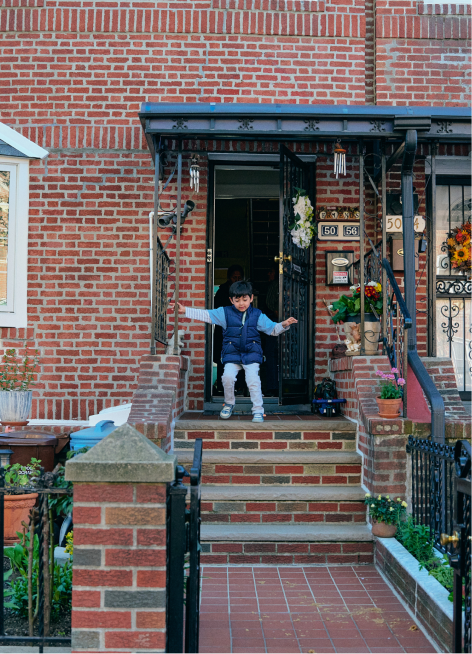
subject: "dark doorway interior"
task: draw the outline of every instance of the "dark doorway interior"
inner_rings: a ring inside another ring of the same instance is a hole
[[[223,290],[229,287],[227,275],[231,266],[237,265],[242,268],[243,276],[253,282],[254,292],[254,305],[276,321],[278,315],[269,307],[274,305],[274,297],[267,307],[267,294],[271,286],[272,296],[277,295],[278,277],[275,273],[274,260],[278,250],[279,228],[278,198],[217,198],[215,202],[214,295],[220,288]],[[273,374],[277,375],[277,350],[276,343],[268,343],[269,337],[263,337],[263,348],[267,360],[261,365],[261,380],[264,397],[278,397]],[[212,396],[222,398],[221,376],[223,368],[220,361],[221,335],[213,334],[213,357]],[[249,396],[244,380],[244,373],[241,371],[236,384],[237,396],[242,398]],[[278,171],[270,171],[273,181],[277,181],[276,175]],[[215,305],[221,306],[221,291]],[[268,367],[271,371],[268,375]]]

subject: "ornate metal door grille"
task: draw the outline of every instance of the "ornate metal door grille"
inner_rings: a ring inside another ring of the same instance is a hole
[[[297,194],[296,188],[302,188],[310,192],[310,174],[309,166],[282,145],[280,152],[280,186],[279,209],[280,232],[279,237],[279,320],[282,321],[292,316],[298,320],[297,324],[291,326],[290,330],[281,336],[279,379],[279,396],[281,404],[307,403],[310,390],[309,386],[311,354],[309,341],[310,329],[310,320],[312,261],[312,246],[306,249],[301,249],[293,243],[289,226],[294,218],[293,199]]]
[[[437,239],[438,245],[436,253],[436,317],[437,333],[436,356],[451,357],[454,365],[458,390],[463,400],[471,400],[472,348],[472,327],[471,304],[472,282],[463,274],[459,274],[452,268],[448,253],[447,239],[452,229],[471,219],[472,211],[471,186],[454,179],[454,184],[446,183],[447,179],[442,178],[437,186]]]

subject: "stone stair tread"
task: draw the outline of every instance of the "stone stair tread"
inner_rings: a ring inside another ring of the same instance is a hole
[[[245,524],[237,523],[213,524],[203,523],[201,527],[201,541],[232,541],[236,542],[245,541],[253,542],[270,541],[295,542],[342,542],[347,541],[356,542],[373,540],[372,532],[366,524],[346,524],[332,523],[328,524],[318,523],[312,525],[305,523],[299,525],[269,524]]]
[[[357,431],[357,424],[346,418],[338,419],[321,418],[314,420],[267,420],[263,423],[254,423],[249,420],[233,420],[207,419],[202,418],[193,420],[189,419],[182,420],[178,420],[175,425],[175,431],[271,431],[275,432],[300,431],[318,432],[339,431]]]
[[[362,464],[362,456],[356,452],[333,450],[288,451],[272,450],[211,450],[205,449],[203,453],[203,463],[210,464],[218,463],[246,465],[267,464],[287,465],[292,464],[327,464],[331,463],[340,464]],[[187,464],[193,462],[193,451],[189,449],[183,450],[175,449],[173,453],[177,455],[179,464]]]
[[[202,501],[308,501],[312,502],[319,501],[364,501],[365,491],[359,486],[336,485],[324,486],[271,486],[215,486],[201,485],[201,491]]]

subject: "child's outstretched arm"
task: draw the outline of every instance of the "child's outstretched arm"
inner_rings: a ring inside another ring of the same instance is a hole
[[[279,323],[276,323],[269,319],[265,314],[261,314],[258,320],[257,327],[258,330],[263,332],[268,335],[273,336],[277,336],[281,333],[289,329],[291,325],[298,322],[295,318],[291,317],[284,321]]]
[[[183,315],[187,318],[221,326],[224,330],[226,327],[226,321],[223,307],[213,310],[209,310],[187,307],[180,303],[177,302],[179,315]],[[175,307],[175,302],[171,302],[169,305],[169,310],[174,311]]]

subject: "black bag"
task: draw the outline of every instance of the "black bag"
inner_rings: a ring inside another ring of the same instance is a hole
[[[322,400],[330,400],[337,399],[336,382],[329,378],[324,378],[321,383],[316,386],[315,391],[315,399]]]
[[[313,412],[325,417],[333,417],[339,415],[340,411],[340,403],[346,402],[343,400],[338,400],[337,397],[336,382],[329,378],[325,378],[316,386],[312,408]]]

